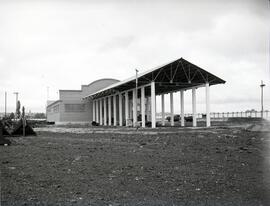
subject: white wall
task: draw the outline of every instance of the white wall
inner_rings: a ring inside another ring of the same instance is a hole
[[[82,90],[59,90],[59,97],[61,101],[59,104],[59,112],[51,112],[47,113],[47,121],[57,122],[61,123],[66,122],[91,122],[93,117],[92,112],[92,104],[93,104],[91,99],[84,99],[82,98],[104,88],[120,81],[113,79],[101,79],[91,83],[88,85],[82,85]],[[65,110],[65,104],[84,104],[84,111],[71,112]]]

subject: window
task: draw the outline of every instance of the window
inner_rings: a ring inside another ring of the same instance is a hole
[[[84,112],[85,110],[85,104],[65,104],[65,112]]]

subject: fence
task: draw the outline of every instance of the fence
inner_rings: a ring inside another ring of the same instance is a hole
[[[213,118],[230,118],[234,117],[239,118],[260,118],[262,117],[267,119],[268,117],[269,119],[269,111],[262,111],[264,112],[258,111],[247,111],[245,112],[214,112],[210,113],[210,117]],[[197,118],[205,118],[206,116],[206,114],[202,113],[197,113]],[[187,117],[188,116],[192,116],[192,113],[189,113],[184,115]]]

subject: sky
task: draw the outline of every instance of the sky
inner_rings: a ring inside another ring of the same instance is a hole
[[[225,84],[210,86],[211,112],[220,112],[244,111],[250,109],[260,110],[260,85],[262,79],[265,83],[264,94],[264,108],[270,110],[269,30],[269,0],[236,0],[232,1],[206,0],[165,0],[128,1],[120,0],[53,0],[0,0],[0,112],[4,111],[4,95],[6,90],[8,97],[8,103],[7,112],[15,111],[15,97],[14,92],[19,92],[19,99],[27,111],[38,112],[45,112],[46,99],[54,100],[58,99],[58,89],[80,89],[82,84],[88,84],[100,78],[112,78],[123,80],[135,74],[135,68],[142,72],[175,59],[182,57],[225,80]],[[201,88],[197,90],[197,112],[205,112],[205,89]],[[185,97],[186,112],[191,112],[191,92],[187,91]],[[179,93],[175,93],[175,112],[179,111]],[[166,111],[169,111],[169,96],[165,95]],[[161,104],[158,96],[157,105]]]

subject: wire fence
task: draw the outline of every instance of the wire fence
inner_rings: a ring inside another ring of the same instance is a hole
[[[210,117],[213,118],[261,118],[261,117],[265,118],[269,118],[269,111],[262,111],[264,112],[258,111],[244,111],[246,112],[240,111],[242,112],[214,112],[210,113]],[[197,118],[206,118],[206,114],[204,113],[197,113]],[[189,113],[185,114],[185,117],[188,117],[193,115],[192,113]]]

